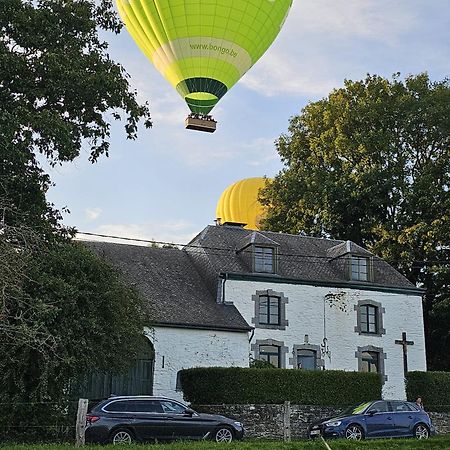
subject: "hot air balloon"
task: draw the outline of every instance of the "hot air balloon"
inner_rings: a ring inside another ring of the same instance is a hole
[[[265,52],[277,36],[288,14],[293,0],[116,0],[119,12],[127,29],[145,55],[149,58],[156,68],[169,82],[185,100],[192,113],[187,120],[187,128],[213,132],[217,123],[208,115],[216,104]]]
[[[255,178],[249,178],[241,180],[229,186],[222,194],[218,202],[216,210],[216,218],[222,224],[230,223],[244,225],[244,228],[249,229],[256,230],[260,229],[260,224],[261,220],[264,216],[264,209],[258,200],[259,189],[263,188],[270,179],[257,177]]]

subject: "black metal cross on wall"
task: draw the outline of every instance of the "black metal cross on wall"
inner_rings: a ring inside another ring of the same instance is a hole
[[[408,370],[407,349],[408,345],[414,345],[414,341],[408,341],[406,336],[406,332],[402,332],[402,339],[400,340],[395,340],[395,344],[397,344],[402,345],[403,349],[403,359],[404,377],[406,378],[408,371]]]

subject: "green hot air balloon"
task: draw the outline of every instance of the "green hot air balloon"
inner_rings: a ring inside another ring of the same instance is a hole
[[[293,0],[117,0],[118,9],[127,29],[143,52],[152,62],[157,69],[172,85],[185,100],[192,113],[190,117],[194,119],[205,119],[216,104],[265,52],[277,36],[286,18]],[[215,129],[215,120],[209,124]]]

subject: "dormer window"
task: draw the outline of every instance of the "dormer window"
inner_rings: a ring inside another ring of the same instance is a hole
[[[351,280],[358,281],[368,281],[370,277],[369,276],[369,258],[365,257],[353,256],[352,254],[351,259]]]
[[[275,248],[271,247],[254,246],[254,272],[267,273],[275,273]]]

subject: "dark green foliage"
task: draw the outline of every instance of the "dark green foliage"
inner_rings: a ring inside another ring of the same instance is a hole
[[[415,371],[408,373],[407,378],[406,390],[408,400],[413,401],[418,397],[421,397],[426,409],[428,410],[441,411],[450,411],[450,372],[427,372]]]
[[[70,412],[69,395],[71,384],[91,370],[125,370],[138,351],[145,317],[142,313],[140,299],[121,282],[116,272],[80,244],[69,242],[74,230],[64,228],[60,223],[61,215],[45,198],[52,181],[41,167],[42,154],[52,166],[77,159],[84,147],[91,161],[108,154],[111,122],[123,119],[126,137],[134,140],[140,119],[148,128],[151,124],[148,107],[137,102],[136,93],[131,90],[124,68],[109,58],[107,42],[100,37],[108,32],[118,33],[122,27],[111,0],[0,0],[0,325],[0,438],[15,437],[22,430],[22,437],[47,439],[61,434],[54,426]],[[14,425],[13,430],[4,428],[7,424]]]
[[[61,435],[61,428],[52,426],[68,421],[73,426],[73,415],[68,415],[71,398],[71,386],[91,371],[125,371],[141,350],[142,332],[145,321],[145,315],[141,308],[141,300],[136,294],[122,283],[117,272],[80,243],[68,242],[35,248],[28,257],[24,278],[14,298],[5,301],[5,316],[0,324],[1,335],[0,344],[0,381],[1,403],[5,403],[0,410],[0,426],[10,428],[2,433],[2,438],[35,439],[47,440]]]
[[[88,142],[91,157],[94,161],[100,155],[108,152],[111,119],[120,119],[119,112],[125,112],[125,130],[129,138],[135,138],[139,120],[143,118],[147,126],[151,125],[147,107],[138,104],[127,80],[128,76],[122,66],[111,60],[107,52],[108,44],[99,37],[99,30],[117,33],[121,28],[121,24],[113,10],[111,0],[1,0],[0,5],[0,77],[2,84],[0,95],[0,129],[5,141],[2,146],[13,143],[23,149],[39,151],[53,162],[70,161],[79,156],[83,140]]]
[[[194,368],[181,371],[180,378],[185,400],[194,404],[279,404],[289,400],[294,404],[338,406],[349,405],[380,398],[381,394],[381,379],[377,374],[367,373],[336,371],[306,371],[286,369],[219,368]]]
[[[250,368],[259,368],[257,369],[266,368],[275,368],[275,366],[268,361],[258,359],[250,358],[250,365],[249,363]]]
[[[343,88],[332,91],[328,97],[307,105],[300,114],[290,119],[289,131],[278,139],[276,145],[285,167],[262,192],[260,201],[268,207],[268,215],[264,225],[267,229],[292,233],[303,231],[309,235],[353,241],[364,246],[397,267],[412,283],[427,289],[423,305],[427,348],[428,365],[435,370],[450,370],[450,353],[442,350],[450,347],[450,334],[448,323],[450,316],[450,254],[448,247],[450,240],[450,82],[447,78],[438,82],[431,81],[427,73],[402,79],[397,75],[390,80],[377,76],[370,76],[360,81],[346,80]]]

